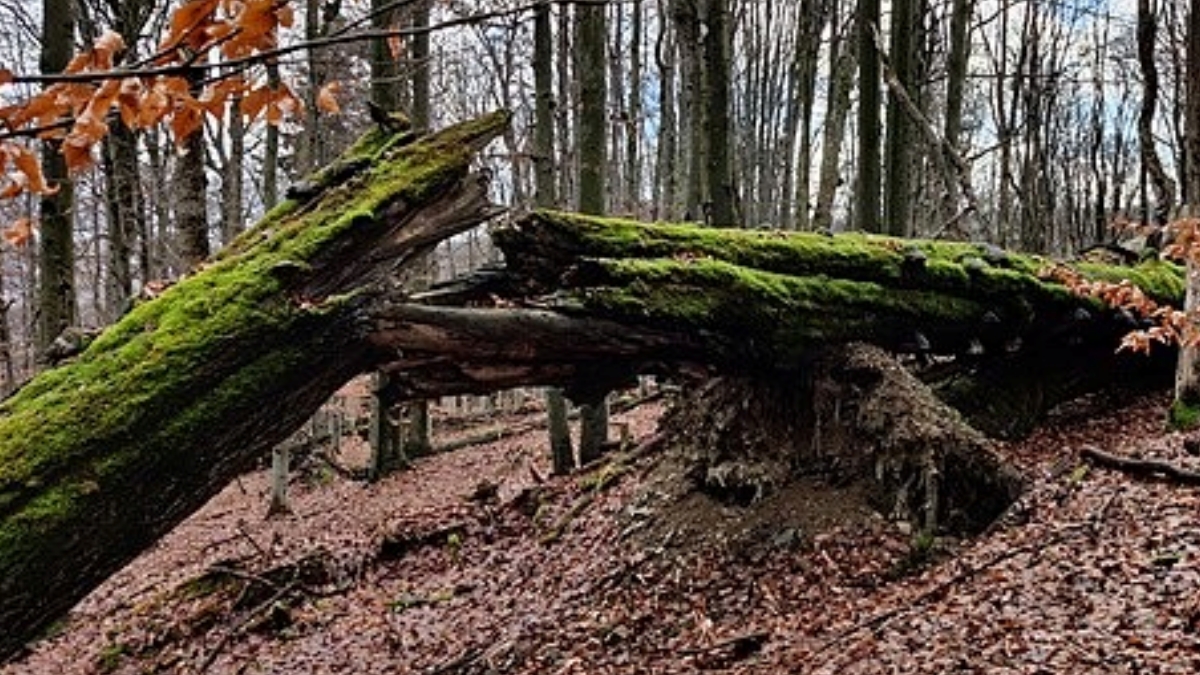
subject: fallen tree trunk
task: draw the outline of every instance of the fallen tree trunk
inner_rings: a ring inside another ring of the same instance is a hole
[[[504,128],[508,116],[497,114],[417,140],[405,131],[372,130],[336,163],[299,189],[205,268],[129,312],[73,361],[38,376],[0,406],[0,660],[11,656],[92,588],[164,534],[295,429],[342,383],[385,355],[375,354],[363,339],[362,309],[382,280],[444,238],[475,225],[491,215],[484,182],[468,171],[475,152]]]
[[[523,296],[552,293],[546,304],[560,311],[706,336],[709,353],[727,363],[776,369],[805,362],[814,348],[856,340],[871,342],[897,351],[982,357],[1057,344],[1099,342],[1116,347],[1115,339],[1131,330],[1129,315],[1073,293],[1051,274],[1059,263],[1042,257],[1012,253],[984,244],[899,239],[853,233],[835,235],[716,229],[684,225],[654,224],[539,211],[496,233],[508,269]],[[1183,296],[1183,274],[1177,265],[1155,259],[1129,267],[1080,262],[1071,267],[1088,280],[1132,281],[1161,302],[1178,302]]]
[[[144,549],[302,423],[332,391],[358,372],[381,364],[392,372],[396,398],[418,398],[536,384],[561,384],[586,403],[639,372],[725,372],[784,381],[808,371],[825,348],[853,340],[921,354],[973,355],[979,359],[1062,344],[1109,344],[1128,327],[1126,319],[1038,274],[1049,262],[974,245],[907,241],[859,235],[794,235],[659,225],[546,213],[535,214],[498,233],[507,268],[409,299],[391,289],[387,279],[436,243],[491,216],[484,183],[468,171],[473,153],[506,125],[506,115],[493,115],[417,140],[405,131],[370,133],[340,160],[300,188],[204,269],[126,315],[69,364],[47,371],[0,405],[0,659],[9,657],[99,582]],[[1182,276],[1172,264],[1153,262],[1131,268],[1088,266],[1082,270],[1093,278],[1131,278],[1161,299],[1182,295]]]

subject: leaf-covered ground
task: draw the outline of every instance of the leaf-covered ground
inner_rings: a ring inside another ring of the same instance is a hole
[[[990,533],[965,543],[916,541],[869,511],[860,495],[801,481],[752,509],[717,505],[692,493],[660,453],[637,451],[638,443],[652,437],[662,404],[647,404],[615,418],[629,429],[628,449],[619,459],[567,479],[547,478],[548,462],[540,429],[420,461],[414,469],[373,485],[349,481],[316,466],[292,484],[294,515],[266,520],[266,472],[247,475],[80,604],[56,634],[0,673],[674,673],[706,670],[735,673],[1200,673],[1200,491],[1090,467],[1077,456],[1083,445],[1195,466],[1181,435],[1162,432],[1165,397],[1143,397],[1102,415],[1086,403],[1061,412],[1035,436],[1004,451],[1034,479],[1030,491]]]

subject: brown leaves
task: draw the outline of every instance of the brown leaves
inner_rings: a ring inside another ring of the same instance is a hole
[[[1095,298],[1109,306],[1149,320],[1154,324],[1145,329],[1131,331],[1123,337],[1118,349],[1144,353],[1149,353],[1154,344],[1169,345],[1200,346],[1200,321],[1195,317],[1172,307],[1158,304],[1139,287],[1126,279],[1116,282],[1085,279],[1077,270],[1065,265],[1057,265],[1040,273],[1039,277],[1061,283],[1078,296]],[[1181,230],[1182,242],[1180,252],[1185,255],[1196,255],[1200,245],[1200,239],[1196,235],[1199,220]]]
[[[304,111],[301,101],[287,84],[256,86],[254,76],[215,77],[199,87],[185,74],[194,67],[196,73],[216,62],[207,55],[218,52],[225,60],[253,58],[278,47],[280,30],[294,25],[294,10],[289,0],[185,0],[171,15],[150,71],[115,72],[128,46],[123,36],[108,29],[87,49],[72,58],[63,72],[74,77],[53,83],[26,99],[0,108],[0,122],[11,134],[58,140],[69,171],[77,173],[94,165],[94,147],[108,135],[110,122],[117,118],[130,129],[143,129],[165,124],[179,145],[203,127],[205,117],[228,115],[230,99],[241,99],[237,114],[276,125]],[[56,189],[43,178],[36,156],[26,147],[0,139],[0,199],[11,199],[25,193],[50,194]],[[318,92],[315,105],[323,112],[338,113],[340,84],[331,82]],[[5,239],[18,245],[28,242],[33,225],[30,221],[19,221],[4,232]],[[0,68],[0,87],[14,81],[14,73]]]
[[[138,129],[166,123],[179,142],[202,127],[204,115],[224,115],[229,97],[252,91],[241,111],[253,120],[261,114],[273,125],[303,109],[299,100],[287,86],[252,90],[243,77],[219,78],[196,91],[187,78],[173,74],[138,75],[134,70],[125,78],[110,77],[127,45],[122,35],[108,30],[85,51],[72,58],[64,72],[80,76],[98,74],[96,80],[74,80],[55,83],[21,103],[0,109],[0,120],[13,132],[28,128],[41,129],[41,136],[62,138],[69,168],[75,172],[91,165],[93,146],[105,137],[110,116],[115,112],[126,126]],[[153,65],[161,69],[177,66],[182,69],[208,62],[203,54],[217,49],[227,59],[247,57],[277,47],[279,28],[293,25],[294,13],[287,0],[188,0],[173,12]],[[322,110],[336,105],[335,89],[322,96]],[[11,71],[0,71],[0,85],[13,79]]]
[[[23,216],[3,230],[3,237],[6,242],[15,247],[23,247],[32,241],[34,233],[34,225],[32,219]]]
[[[215,14],[220,0],[188,0],[171,14],[170,29],[160,48],[168,62],[173,56],[173,51],[185,46],[193,52],[199,52],[204,46],[215,38],[223,35],[221,30],[213,31],[215,24]]]
[[[277,126],[288,115],[296,115],[303,111],[303,105],[299,98],[285,84],[274,88],[267,86],[262,86],[252,90],[241,100],[240,111],[248,120],[252,121],[265,113],[266,122]]]
[[[337,97],[341,91],[342,86],[340,81],[333,81],[323,86],[319,91],[316,97],[316,107],[323,112],[331,114],[338,114],[341,110]]]

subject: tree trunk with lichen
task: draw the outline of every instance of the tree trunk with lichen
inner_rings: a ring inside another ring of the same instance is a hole
[[[378,129],[367,134],[340,160],[307,183],[203,269],[126,314],[70,362],[40,375],[0,405],[0,660],[11,656],[102,580],[153,543],[304,422],[337,387],[386,355],[375,353],[364,338],[363,311],[389,274],[439,241],[484,220],[490,212],[484,183],[468,171],[475,152],[506,125],[506,115],[493,115],[416,141],[407,129]]]

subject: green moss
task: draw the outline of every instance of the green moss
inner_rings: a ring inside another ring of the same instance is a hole
[[[98,671],[102,673],[110,673],[116,671],[124,660],[128,653],[128,646],[121,642],[115,642],[107,644],[103,647],[97,656],[96,666]]]
[[[1168,425],[1172,430],[1186,431],[1194,429],[1200,426],[1200,405],[1192,404],[1179,399],[1175,399],[1169,409],[1168,416]]]
[[[1031,303],[1076,306],[1080,301],[1062,285],[1038,276],[1052,264],[1044,257],[1004,252],[1000,255],[978,244],[904,239],[859,233],[829,234],[709,228],[690,224],[647,224],[619,218],[604,218],[540,210],[519,226],[496,233],[502,246],[511,241],[516,256],[527,250],[532,255],[547,254],[535,241],[546,239],[554,242],[550,255],[606,259],[641,258],[716,259],[743,267],[798,277],[817,276],[897,287],[910,287],[992,303],[1011,312],[1027,312]],[[1172,295],[1183,281],[1175,265],[1152,263],[1134,269],[1079,265],[1084,275],[1099,278],[1117,275],[1120,269],[1132,274],[1135,282]],[[920,256],[920,262],[906,262],[906,254]]]
[[[83,495],[131,466],[146,463],[142,453],[155,448],[168,448],[172,438],[202,437],[234,411],[281,386],[280,378],[302,366],[309,337],[337,318],[338,312],[354,295],[352,288],[336,289],[338,294],[315,309],[290,300],[277,272],[283,264],[301,276],[308,275],[308,263],[348,235],[369,237],[382,227],[378,217],[396,203],[419,204],[435,196],[466,171],[473,151],[507,124],[506,114],[495,114],[408,145],[396,146],[374,131],[348,152],[348,159],[370,158],[372,165],[302,209],[286,202],[273,210],[222,257],[165,291],[160,297],[137,306],[95,340],[74,362],[41,374],[0,406],[0,551],[32,529],[45,529],[68,519]],[[281,346],[263,354],[263,344]]]
[[[703,334],[746,335],[768,340],[768,344],[755,343],[755,350],[790,362],[799,359],[818,342],[875,338],[894,340],[911,337],[913,326],[950,327],[971,323],[987,310],[973,301],[919,289],[894,289],[872,282],[830,278],[825,276],[799,277],[756,270],[713,259],[598,260],[594,263],[604,274],[598,284],[580,291],[578,298],[586,308],[604,315]]]
[[[1075,267],[1088,279],[1112,282],[1127,280],[1136,285],[1158,302],[1181,306],[1183,301],[1186,281],[1182,267],[1169,261],[1156,259],[1148,259],[1134,266],[1117,266],[1086,262],[1075,263]]]

